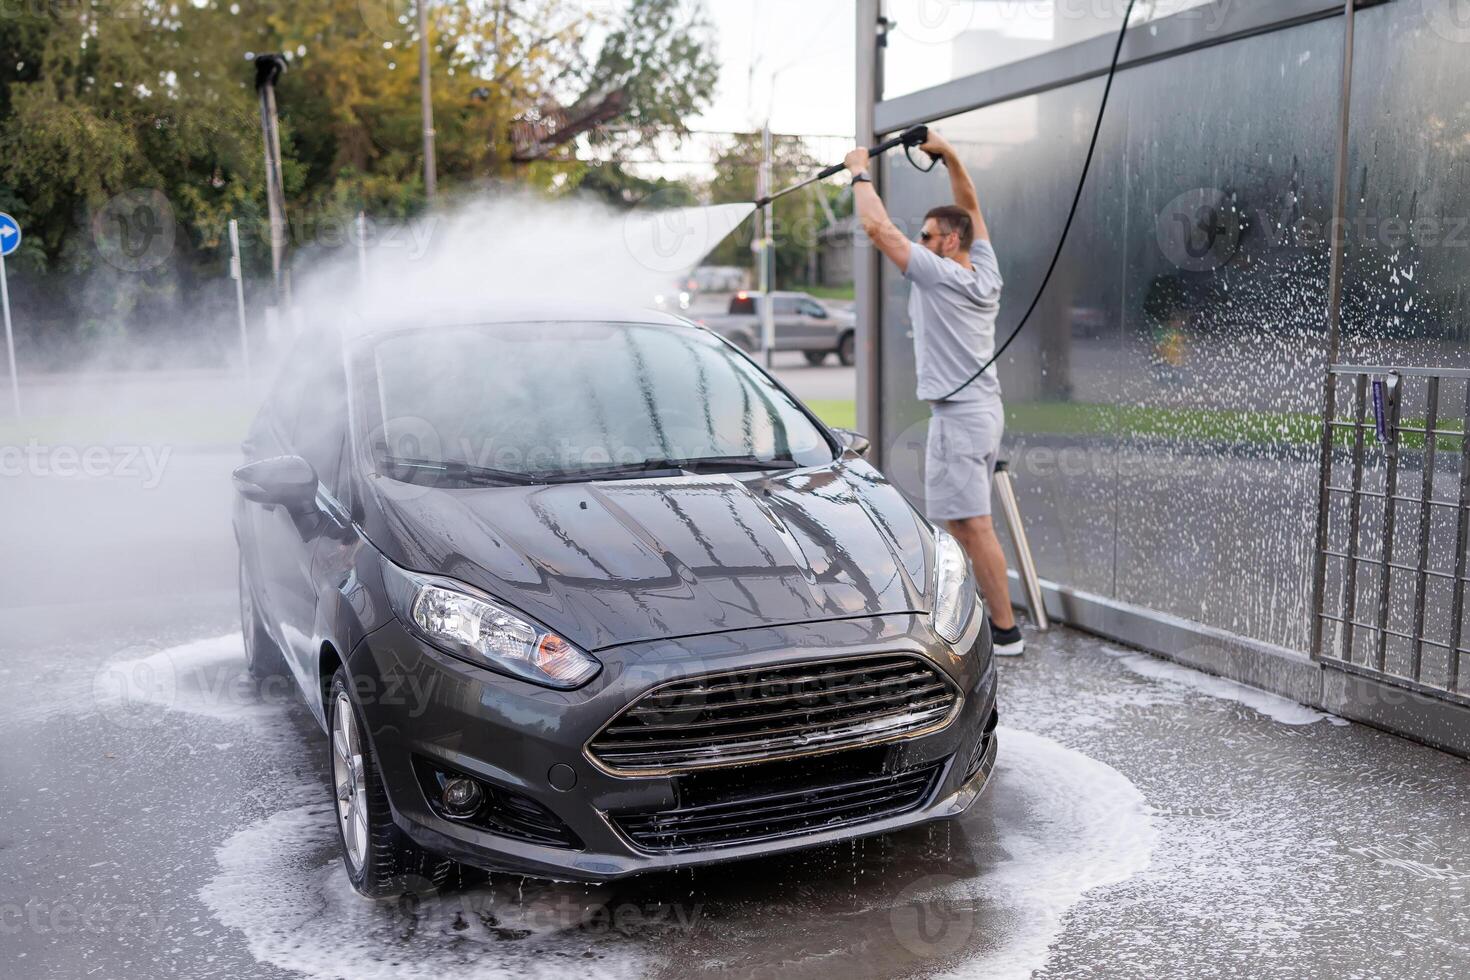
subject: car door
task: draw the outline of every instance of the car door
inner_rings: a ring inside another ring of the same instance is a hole
[[[836,321],[821,304],[809,298],[803,297],[798,301],[798,311],[802,321],[803,350],[834,350],[837,345]]]
[[[346,426],[346,382],[336,331],[320,327],[295,345],[258,430],[252,433],[252,457],[292,454],[304,457],[318,473],[320,502],[323,484],[333,485],[337,478]],[[291,514],[285,508],[246,503],[254,509],[256,581],[262,621],[303,685],[313,684],[316,659],[314,631],[318,595],[312,569],[312,553],[329,520],[321,508],[302,514]]]
[[[773,346],[774,350],[799,350],[804,349],[803,325],[798,310],[798,301],[794,296],[773,296],[774,339]]]

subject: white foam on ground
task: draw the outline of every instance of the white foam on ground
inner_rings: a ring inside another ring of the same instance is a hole
[[[94,675],[91,691],[94,707],[120,724],[136,726],[153,722],[169,712],[176,711],[228,721],[257,720],[277,715],[287,695],[294,695],[294,680],[279,677],[264,691],[251,681],[246,670],[242,635],[238,632],[174,646],[141,656],[122,653],[107,660]]]
[[[334,809],[330,801],[303,805],[267,817],[234,834],[215,852],[221,871],[198,894],[221,923],[242,933],[251,955],[262,962],[318,980],[459,980],[557,980],[574,974],[584,979],[645,977],[660,964],[648,950],[611,928],[605,893],[588,886],[507,878],[483,886],[400,900],[369,901],[353,891],[340,861]],[[326,795],[320,787],[303,787],[303,795]]]
[[[948,977],[1022,980],[1046,965],[1050,947],[1062,933],[1065,915],[1091,891],[1122,883],[1148,869],[1156,837],[1153,821],[1143,797],[1130,780],[1111,767],[1044,736],[1001,727],[999,761],[989,792],[998,838],[1008,857],[975,877],[945,886],[943,896],[948,902],[967,901],[1005,909],[1016,926],[1007,934],[994,937],[997,945],[949,969]]]
[[[1345,720],[1274,694],[1145,654],[1129,653],[1119,657],[1120,663],[1133,673],[1150,679],[1183,686],[1211,697],[1237,702],[1279,723],[1289,725],[1306,725],[1326,720],[1339,725],[1348,724]]]
[[[174,714],[201,716],[224,721],[253,723],[277,718],[284,707],[299,700],[296,683],[291,677],[276,677],[257,685],[249,676],[245,664],[242,634],[236,632],[153,650],[135,647],[117,650],[90,670],[71,668],[39,690],[20,693],[10,710],[0,716],[7,725],[36,726],[59,718],[100,716],[124,728],[141,729],[158,725]]]

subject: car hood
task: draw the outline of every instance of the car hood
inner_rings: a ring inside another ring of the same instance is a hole
[[[448,576],[474,585],[590,650],[626,643],[767,626],[924,610],[931,536],[915,511],[875,469],[859,459],[845,459],[828,466],[742,480],[719,475],[520,487],[445,489],[412,487],[380,477],[371,477],[373,504],[364,517],[364,531],[391,561],[412,570]]]

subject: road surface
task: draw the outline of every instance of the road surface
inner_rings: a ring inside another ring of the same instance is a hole
[[[324,738],[291,695],[256,693],[241,675],[228,478],[234,455],[183,449],[173,452],[153,486],[145,475],[8,475],[0,480],[0,683],[9,696],[0,719],[0,955],[6,978],[486,977],[683,977],[716,969],[729,976],[842,977],[1439,977],[1470,974],[1470,769],[1450,756],[1063,630],[1031,638],[1025,658],[1002,663],[1000,761],[991,789],[962,820],[790,857],[586,888],[503,876],[411,903],[368,904],[351,893],[335,852]]]

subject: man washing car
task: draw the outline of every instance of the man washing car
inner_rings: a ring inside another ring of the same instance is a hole
[[[946,165],[955,203],[934,208],[927,213],[917,243],[910,242],[892,222],[871,181],[868,150],[856,147],[844,159],[852,178],[856,211],[866,234],[911,284],[909,312],[913,327],[917,372],[917,397],[930,403],[932,415],[926,450],[927,517],[946,526],[971,557],[991,618],[995,654],[1020,655],[1025,647],[1009,601],[1006,561],[991,518],[991,484],[1004,424],[1000,385],[993,364],[968,385],[963,385],[993,353],[1002,282],[973,184],[950,143],[931,128],[922,149]]]

